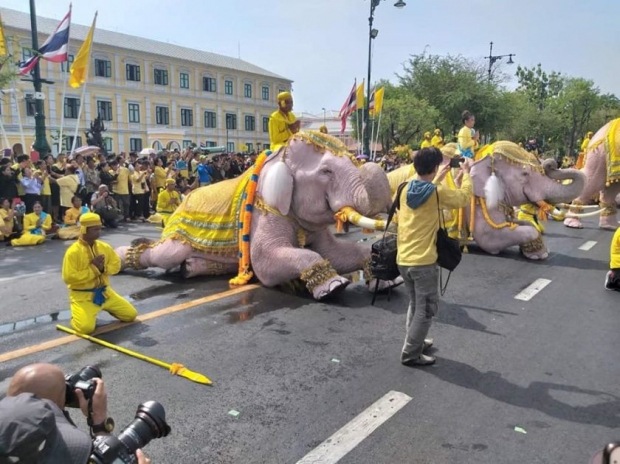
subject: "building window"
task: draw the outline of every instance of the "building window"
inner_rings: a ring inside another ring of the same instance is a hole
[[[234,153],[235,151],[235,146],[234,142],[228,142],[227,145],[227,152],[230,153]]]
[[[269,117],[264,117],[262,118],[263,126],[263,131],[264,133],[268,133],[269,131]]]
[[[35,116],[36,112],[36,102],[34,98],[34,94],[30,93],[26,93],[25,95],[26,115],[31,117]]]
[[[164,106],[157,106],[155,107],[156,113],[156,124],[161,125],[169,125],[169,108]]]
[[[140,105],[136,103],[129,103],[128,106],[128,112],[129,122],[132,123],[140,123]]]
[[[282,93],[287,91],[286,90],[281,88],[280,88],[278,92],[278,93]]]
[[[183,140],[182,143],[182,148],[184,148],[191,147],[192,143],[192,140]]]
[[[69,151],[73,148],[73,144],[74,140],[76,140],[75,147],[77,148],[81,146],[82,146],[82,137],[78,135],[77,139],[73,136],[67,136],[65,139],[64,149],[65,151]]]
[[[113,121],[112,112],[112,103],[108,101],[97,101],[97,112],[99,117],[104,121]]]
[[[95,59],[95,76],[100,77],[111,78],[111,61],[99,59]]]
[[[244,96],[247,98],[252,98],[252,84],[248,83],[245,83],[244,86]]]
[[[143,147],[141,138],[130,138],[129,142],[130,148],[130,152],[139,152],[141,151]]]
[[[233,81],[231,80],[226,80],[225,83],[225,94],[228,95],[233,95]]]
[[[167,86],[168,84],[168,71],[164,69],[154,69],[154,84],[156,85],[160,85]]]
[[[247,143],[246,144],[247,148],[247,152],[250,153],[254,151],[253,143],[249,142]]]
[[[180,73],[180,88],[184,89],[188,89],[190,88],[189,81],[189,74],[187,73]]]
[[[270,91],[269,87],[265,86],[263,86],[262,89],[262,99],[266,101],[268,101],[270,98]]]
[[[245,118],[245,130],[248,131],[255,131],[255,118],[254,116],[246,115]]]
[[[181,111],[181,126],[193,126],[193,110],[189,109],[182,108]]]
[[[216,79],[211,77],[203,77],[203,91],[210,92],[216,92]]]
[[[236,130],[237,128],[237,114],[227,113],[226,116],[226,129],[229,130]]]
[[[211,111],[205,111],[204,114],[204,127],[207,128],[216,128],[216,113]]]
[[[206,147],[216,147],[217,145],[215,141],[206,141]]]
[[[66,97],[64,107],[64,117],[68,119],[77,119],[78,117],[80,102],[81,101],[77,98]]]
[[[126,66],[126,80],[131,81],[139,82],[141,80],[140,71],[140,65],[128,64]]]
[[[62,72],[69,72],[70,70],[70,68],[74,61],[74,55],[69,54],[68,56],[68,60],[66,62],[62,62],[61,64],[61,68]]]
[[[112,148],[113,143],[113,139],[110,137],[105,137],[103,140],[104,143],[104,147],[107,152],[112,152],[113,150],[113,146]]]

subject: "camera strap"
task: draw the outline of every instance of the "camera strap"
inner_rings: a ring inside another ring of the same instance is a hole
[[[96,438],[93,432],[93,421],[92,417],[93,413],[93,405],[92,396],[89,400],[88,398],[87,409],[88,414],[87,419],[87,424],[89,427],[89,432],[92,439]]]

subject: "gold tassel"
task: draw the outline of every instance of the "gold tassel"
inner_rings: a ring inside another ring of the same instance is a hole
[[[340,221],[342,220],[337,220],[336,223],[336,233],[340,234],[344,233],[344,222]]]

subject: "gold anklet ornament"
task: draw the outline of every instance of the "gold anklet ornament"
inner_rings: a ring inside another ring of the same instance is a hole
[[[534,253],[539,251],[544,248],[545,245],[541,236],[540,235],[537,239],[527,242],[523,243],[519,245],[522,252],[529,253]]]
[[[302,272],[300,279],[305,282],[306,286],[310,292],[313,292],[315,288],[326,282],[330,279],[337,276],[338,274],[333,268],[328,260],[323,260]]]

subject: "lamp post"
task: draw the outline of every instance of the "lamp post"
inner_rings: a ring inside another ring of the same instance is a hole
[[[36,109],[35,120],[35,142],[33,148],[43,157],[52,150],[46,139],[46,133],[44,107],[44,95],[42,92],[42,83],[53,83],[48,81],[41,79],[40,72],[40,61],[37,61],[33,71],[32,80],[35,92],[35,105]],[[32,50],[38,53],[38,43],[36,13],[35,0],[30,0],[30,12],[32,39]],[[25,151],[27,147],[23,147]]]
[[[323,125],[326,125],[326,108],[322,108],[324,115],[323,113],[324,119],[323,117],[324,122],[323,120]]]
[[[363,119],[364,123],[363,134],[363,144],[364,154],[370,155],[370,142],[369,113],[369,107],[371,95],[371,71],[372,49],[372,42],[377,36],[379,31],[377,29],[373,29],[374,15],[375,9],[381,2],[381,0],[370,0],[369,34],[368,61],[367,97],[365,101]],[[401,9],[407,5],[403,0],[398,0],[394,5],[396,8]]]
[[[489,60],[488,76],[488,80],[491,81],[492,75],[492,67],[494,63],[500,60],[505,57],[509,57],[507,64],[514,64],[512,57],[517,55],[512,53],[504,55],[493,55],[493,42],[490,42],[490,52],[489,56],[484,58]]]

